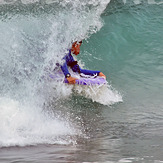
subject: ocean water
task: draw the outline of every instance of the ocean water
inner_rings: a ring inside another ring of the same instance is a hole
[[[128,162],[139,163],[159,163],[163,162],[163,88],[163,2],[159,0],[64,0],[0,0],[0,96],[0,162],[5,163],[27,162],[42,163],[58,162],[79,163],[124,163]],[[68,85],[48,79],[48,75],[53,72],[56,63],[61,62],[67,48],[69,48],[73,40],[83,40],[80,55],[76,58],[84,68],[102,71],[107,77],[108,85],[97,87],[85,87]]]

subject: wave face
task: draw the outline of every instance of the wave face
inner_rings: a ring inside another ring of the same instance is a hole
[[[163,11],[162,13],[163,4],[161,0],[50,0],[0,0],[0,95],[0,161],[5,162],[23,161],[46,162],[69,162],[142,162],[162,162],[163,158],[162,155],[163,119],[162,85],[163,81],[163,46]],[[65,53],[65,50],[71,46],[72,41],[84,39],[81,49],[81,52],[77,59],[82,67],[89,69],[102,71],[107,77],[108,84],[103,87],[84,87],[68,85],[59,82],[57,83],[47,78],[54,69],[56,62],[60,62]],[[30,146],[24,148],[16,147],[18,146]]]
[[[88,110],[87,121],[91,125],[86,127],[95,127],[89,120],[95,111],[91,108],[109,109],[116,108],[115,111],[109,110],[108,117],[114,121],[121,121],[132,128],[132,122],[138,121],[136,130],[152,134],[162,135],[161,117],[162,113],[162,85],[163,81],[162,72],[163,67],[162,62],[163,60],[162,55],[163,33],[162,28],[163,24],[162,5],[161,1],[148,0],[144,1],[115,0],[111,1],[101,0],[72,0],[60,1],[48,0],[44,1],[40,0],[15,0],[11,1],[7,0],[1,0],[0,3],[0,92],[0,147],[9,146],[22,146],[40,144],[76,144],[78,137],[83,137],[88,136],[86,130],[83,125],[86,120],[80,110]],[[65,53],[65,50],[71,46],[72,41],[84,39],[81,49],[81,53],[78,57],[79,63],[88,69],[101,70],[107,77],[108,85],[100,88],[67,86],[62,83],[56,83],[47,79],[48,74],[52,72],[55,66],[56,62],[60,62]],[[116,128],[112,127],[113,133],[103,133],[112,137],[123,137],[123,135],[114,135]],[[99,122],[99,128],[105,128],[104,124]],[[124,103],[120,104],[115,104],[122,101],[122,94]],[[161,131],[155,129],[155,123]],[[122,134],[130,134],[128,130]],[[140,126],[147,124],[144,128]],[[102,118],[103,115],[98,115]]]
[[[48,143],[52,144],[57,143],[75,143],[75,139],[68,137],[71,136],[80,135],[80,133],[76,127],[67,116],[62,120],[62,113],[58,113],[61,106],[62,110],[67,109],[66,105],[61,105],[61,101],[63,101],[72,94],[72,87],[68,87],[62,84],[46,81],[45,76],[54,69],[56,62],[60,62],[65,53],[65,49],[69,48],[73,40],[87,39],[101,28],[103,24],[100,16],[109,2],[109,0],[100,0],[96,1],[92,0],[81,0],[58,1],[48,0],[44,1],[34,0],[24,0],[18,1],[16,0],[10,1],[5,0],[0,2],[0,47],[0,99],[0,134],[0,146],[12,146],[19,145],[21,146],[42,143]]]

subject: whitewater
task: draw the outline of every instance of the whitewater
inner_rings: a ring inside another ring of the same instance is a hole
[[[163,39],[163,33],[162,29],[163,23],[163,5],[161,1],[149,0],[144,1],[138,0],[72,0],[15,0],[11,1],[5,0],[0,0],[0,95],[0,162],[84,162],[162,162],[163,158],[161,153],[163,145],[162,142],[163,120],[162,101],[163,77],[162,73],[163,67],[163,55],[162,51]],[[101,86],[75,86],[53,81],[48,75],[53,72],[57,63],[61,63],[67,49],[71,47],[72,42],[78,40],[83,40],[80,55],[76,58],[81,66],[87,69],[102,71],[107,77],[108,84]]]

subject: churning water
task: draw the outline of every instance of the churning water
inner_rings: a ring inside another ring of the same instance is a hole
[[[163,80],[163,4],[161,0],[148,0],[144,1],[138,0],[111,0],[65,0],[0,0],[0,95],[0,162],[106,162],[159,162],[163,161],[162,153],[163,149],[162,139],[163,141],[163,104],[162,100]],[[80,61],[82,66],[89,69],[102,71],[107,77],[108,85],[100,87],[84,87],[61,84],[48,79],[48,75],[54,70],[56,62],[60,62],[66,51],[74,40],[83,40],[80,54],[77,59]]]

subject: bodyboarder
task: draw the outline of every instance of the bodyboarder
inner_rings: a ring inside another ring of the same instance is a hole
[[[99,71],[89,70],[83,69],[79,66],[77,61],[75,61],[72,55],[72,54],[77,55],[80,53],[80,47],[82,43],[82,41],[77,41],[73,43],[71,49],[69,49],[69,53],[65,55],[64,60],[64,62],[62,66],[61,64],[61,68],[69,84],[75,84],[76,82],[76,78],[72,77],[68,70],[68,66],[69,67],[73,70],[72,71],[79,73],[80,75],[81,73],[87,75],[94,76],[96,75],[102,77],[106,79],[106,77],[103,73]]]

